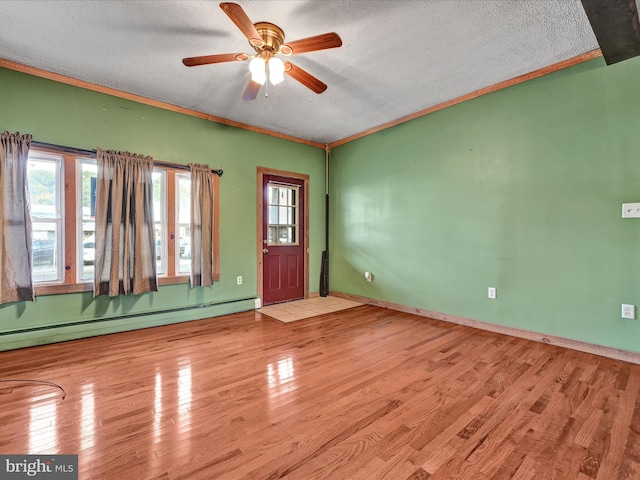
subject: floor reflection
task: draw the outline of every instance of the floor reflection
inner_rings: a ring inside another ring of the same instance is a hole
[[[160,373],[156,373],[155,380],[154,403],[154,410],[153,433],[154,443],[159,443],[161,439],[161,428],[162,406],[162,376]]]
[[[29,431],[29,453],[33,454],[40,453],[47,453],[56,454],[58,449],[57,426],[57,406],[55,398],[51,398],[42,404],[33,404],[30,410]]]
[[[192,373],[190,364],[179,369],[178,382],[178,419],[181,430],[189,430],[191,423],[191,413],[192,391]]]
[[[271,363],[267,364],[267,371],[269,386],[272,387],[281,385],[291,380],[295,379],[295,370],[292,357],[290,357],[280,360],[275,364]]]
[[[94,389],[93,383],[82,385],[81,396],[81,449],[84,450],[93,447],[95,444],[95,412]]]
[[[294,359],[290,356],[273,363],[267,364],[267,378],[268,382],[267,397],[270,415],[276,413],[276,409],[286,403],[289,414],[295,411],[295,403],[291,401],[290,393],[294,394],[297,390],[297,380],[294,363]]]

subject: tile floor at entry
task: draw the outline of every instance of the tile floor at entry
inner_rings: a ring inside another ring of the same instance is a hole
[[[363,304],[357,302],[341,298],[328,296],[329,297],[316,297],[284,303],[267,306],[257,310],[258,312],[285,323],[291,322],[355,307]]]

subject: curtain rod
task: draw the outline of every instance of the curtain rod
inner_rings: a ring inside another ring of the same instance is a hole
[[[92,158],[96,158],[97,150],[88,150],[48,143],[36,141],[32,141],[31,145],[37,148],[41,148],[45,149],[54,150],[57,152],[85,156]],[[178,164],[161,161],[156,161],[154,158],[154,165],[158,166],[178,169],[183,170],[190,170],[187,165]],[[211,169],[211,171],[221,177],[223,174],[223,169]]]

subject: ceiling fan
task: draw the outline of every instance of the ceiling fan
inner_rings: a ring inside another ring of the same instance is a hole
[[[243,95],[243,100],[254,100],[261,86],[266,82],[267,76],[273,85],[283,81],[285,73],[319,95],[327,89],[327,85],[308,72],[288,61],[284,62],[275,55],[280,54],[286,56],[339,47],[343,44],[338,34],[331,32],[290,42],[284,43],[285,36],[283,30],[276,25],[268,22],[252,23],[240,5],[228,2],[222,2],[220,7],[248,39],[250,45],[255,51],[255,55],[249,55],[245,53],[230,53],[183,58],[182,63],[189,67],[235,61],[243,61],[251,59],[249,67],[252,75]]]

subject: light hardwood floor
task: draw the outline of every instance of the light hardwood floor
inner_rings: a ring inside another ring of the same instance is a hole
[[[640,366],[370,306],[359,307],[285,325],[254,312],[20,350],[0,353],[0,378],[30,378],[57,382],[68,390],[64,401],[58,389],[40,385],[0,384],[0,453],[78,453],[81,479],[365,479],[553,479],[640,479]]]

